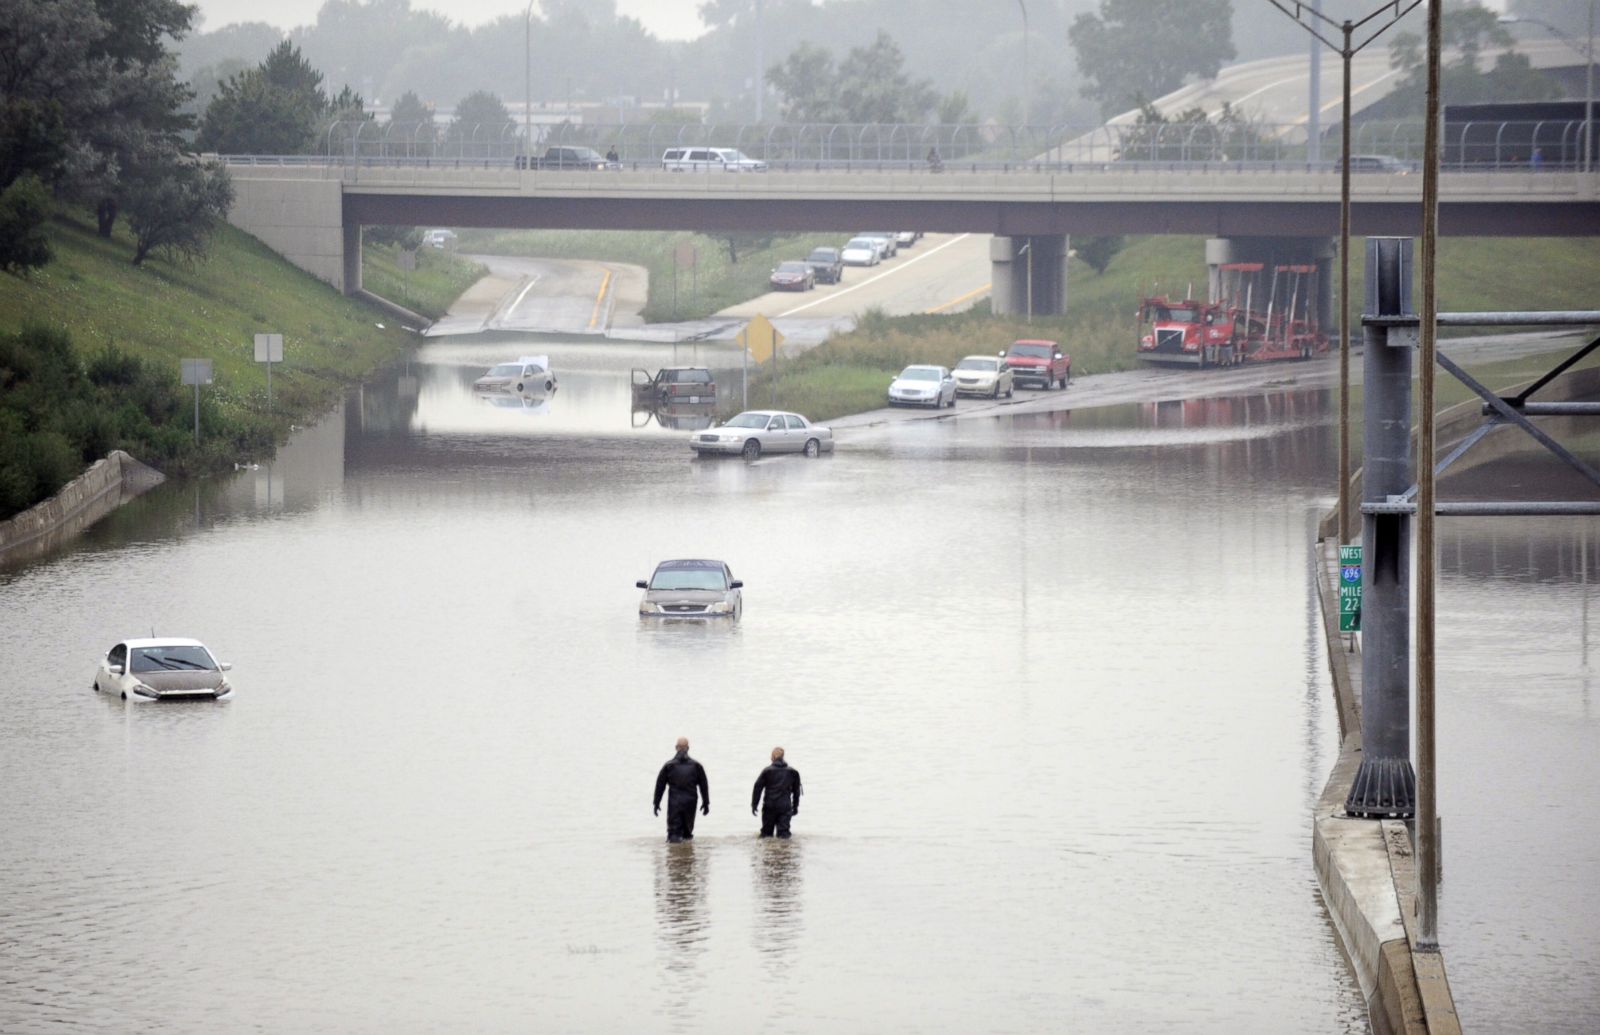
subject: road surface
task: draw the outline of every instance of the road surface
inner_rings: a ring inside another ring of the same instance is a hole
[[[568,334],[607,334],[618,329],[641,325],[648,281],[645,268],[628,264],[569,259],[547,259],[467,254],[466,258],[484,265],[490,272],[453,303],[448,314],[427,330],[427,336],[470,334],[486,330],[503,330]]]

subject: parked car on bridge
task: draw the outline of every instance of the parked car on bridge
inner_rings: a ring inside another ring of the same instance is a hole
[[[848,241],[841,252],[841,261],[845,265],[873,266],[881,262],[882,254],[878,241],[865,237],[856,237]]]
[[[813,250],[806,261],[812,267],[815,283],[837,284],[842,280],[843,266],[840,249],[825,247],[820,247]]]
[[[224,674],[232,668],[228,662],[219,662],[199,640],[185,638],[140,638],[121,641],[111,648],[98,664],[93,683],[94,691],[115,695],[130,702],[216,700],[230,697],[234,689]]]
[[[742,412],[721,425],[693,435],[689,444],[697,453],[738,454],[749,460],[757,459],[765,452],[797,452],[811,458],[833,450],[834,444],[830,427],[813,424],[801,415],[792,412],[766,410]]]
[[[887,398],[890,405],[920,405],[941,408],[947,405],[953,407],[956,399],[956,381],[950,369],[931,365],[913,365],[907,367],[890,382]]]
[[[636,587],[645,590],[639,606],[640,618],[713,619],[739,620],[742,615],[742,581],[733,577],[730,567],[724,561],[703,559],[678,559],[659,562],[650,580],[637,580]]]
[[[549,364],[548,356],[524,356],[516,361],[498,364],[473,383],[474,396],[489,395],[532,394],[542,392],[554,392],[558,387],[557,379]]]
[[[1352,154],[1350,167],[1351,173],[1384,173],[1404,175],[1412,171],[1412,164],[1390,155],[1374,154]],[[1343,157],[1334,160],[1333,169],[1340,172],[1343,168]]]
[[[592,148],[577,146],[555,146],[547,149],[543,156],[536,160],[536,168],[544,170],[583,170],[592,171],[620,169],[620,163],[611,161]]]
[[[1003,395],[1009,398],[1014,394],[1013,371],[998,356],[972,355],[962,359],[954,370],[957,394],[997,398]]]
[[[815,288],[815,275],[810,264],[802,261],[783,261],[773,270],[769,278],[770,286],[778,290],[790,290],[807,291]]]
[[[737,149],[708,147],[680,148],[667,149],[662,155],[662,168],[667,171],[682,172],[695,172],[718,171],[735,173],[746,172],[763,172],[767,170],[767,162],[750,158]]]

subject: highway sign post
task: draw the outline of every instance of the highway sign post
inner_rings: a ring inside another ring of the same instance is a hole
[[[196,443],[199,443],[199,392],[201,384],[211,384],[213,379],[211,359],[185,358],[181,360],[181,384],[194,385],[194,434]]]
[[[256,333],[254,337],[254,361],[267,363],[267,395],[269,416],[272,412],[272,363],[283,361],[283,335],[274,333]]]
[[[770,356],[773,364],[772,375],[772,387],[773,407],[776,405],[777,354],[784,337],[764,315],[757,314],[737,336],[736,341],[744,347],[746,356],[753,357],[758,364],[765,363]],[[748,371],[746,366],[744,373],[744,393],[743,406],[748,407]]]
[[[1340,632],[1360,632],[1362,593],[1362,547],[1341,545],[1339,549],[1340,573],[1339,589],[1340,601]]]

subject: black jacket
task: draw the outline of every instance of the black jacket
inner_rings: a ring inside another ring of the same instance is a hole
[[[684,752],[679,752],[661,768],[656,781],[653,805],[659,807],[665,789],[671,787],[670,802],[677,803],[685,801],[692,807],[695,801],[695,794],[697,789],[703,805],[709,807],[709,786],[703,766]]]
[[[780,758],[764,769],[756,780],[752,795],[752,809],[756,808],[764,792],[766,797],[765,808],[769,811],[782,811],[797,812],[802,792],[801,780],[798,771],[790,767]]]

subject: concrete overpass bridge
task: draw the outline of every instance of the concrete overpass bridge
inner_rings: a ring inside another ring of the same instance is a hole
[[[868,227],[991,234],[995,311],[1018,311],[1030,287],[1034,312],[1065,309],[1067,241],[1071,234],[1201,234],[1235,242],[1266,240],[1281,258],[1325,257],[1338,228],[1339,174],[1331,169],[1272,162],[1094,162],[964,163],[936,173],[920,162],[857,164],[798,163],[757,174],[673,173],[646,166],[599,172],[519,169],[509,160],[229,157],[237,197],[229,219],[298,265],[348,294],[361,289],[361,226],[387,224],[511,228],[732,231],[849,231]],[[1464,236],[1590,236],[1600,233],[1600,174],[1519,167],[1441,173],[1441,234]],[[1395,173],[1353,175],[1352,232],[1357,235],[1416,235],[1420,228],[1420,176]],[[1216,248],[1217,261],[1252,257],[1244,243]]]

